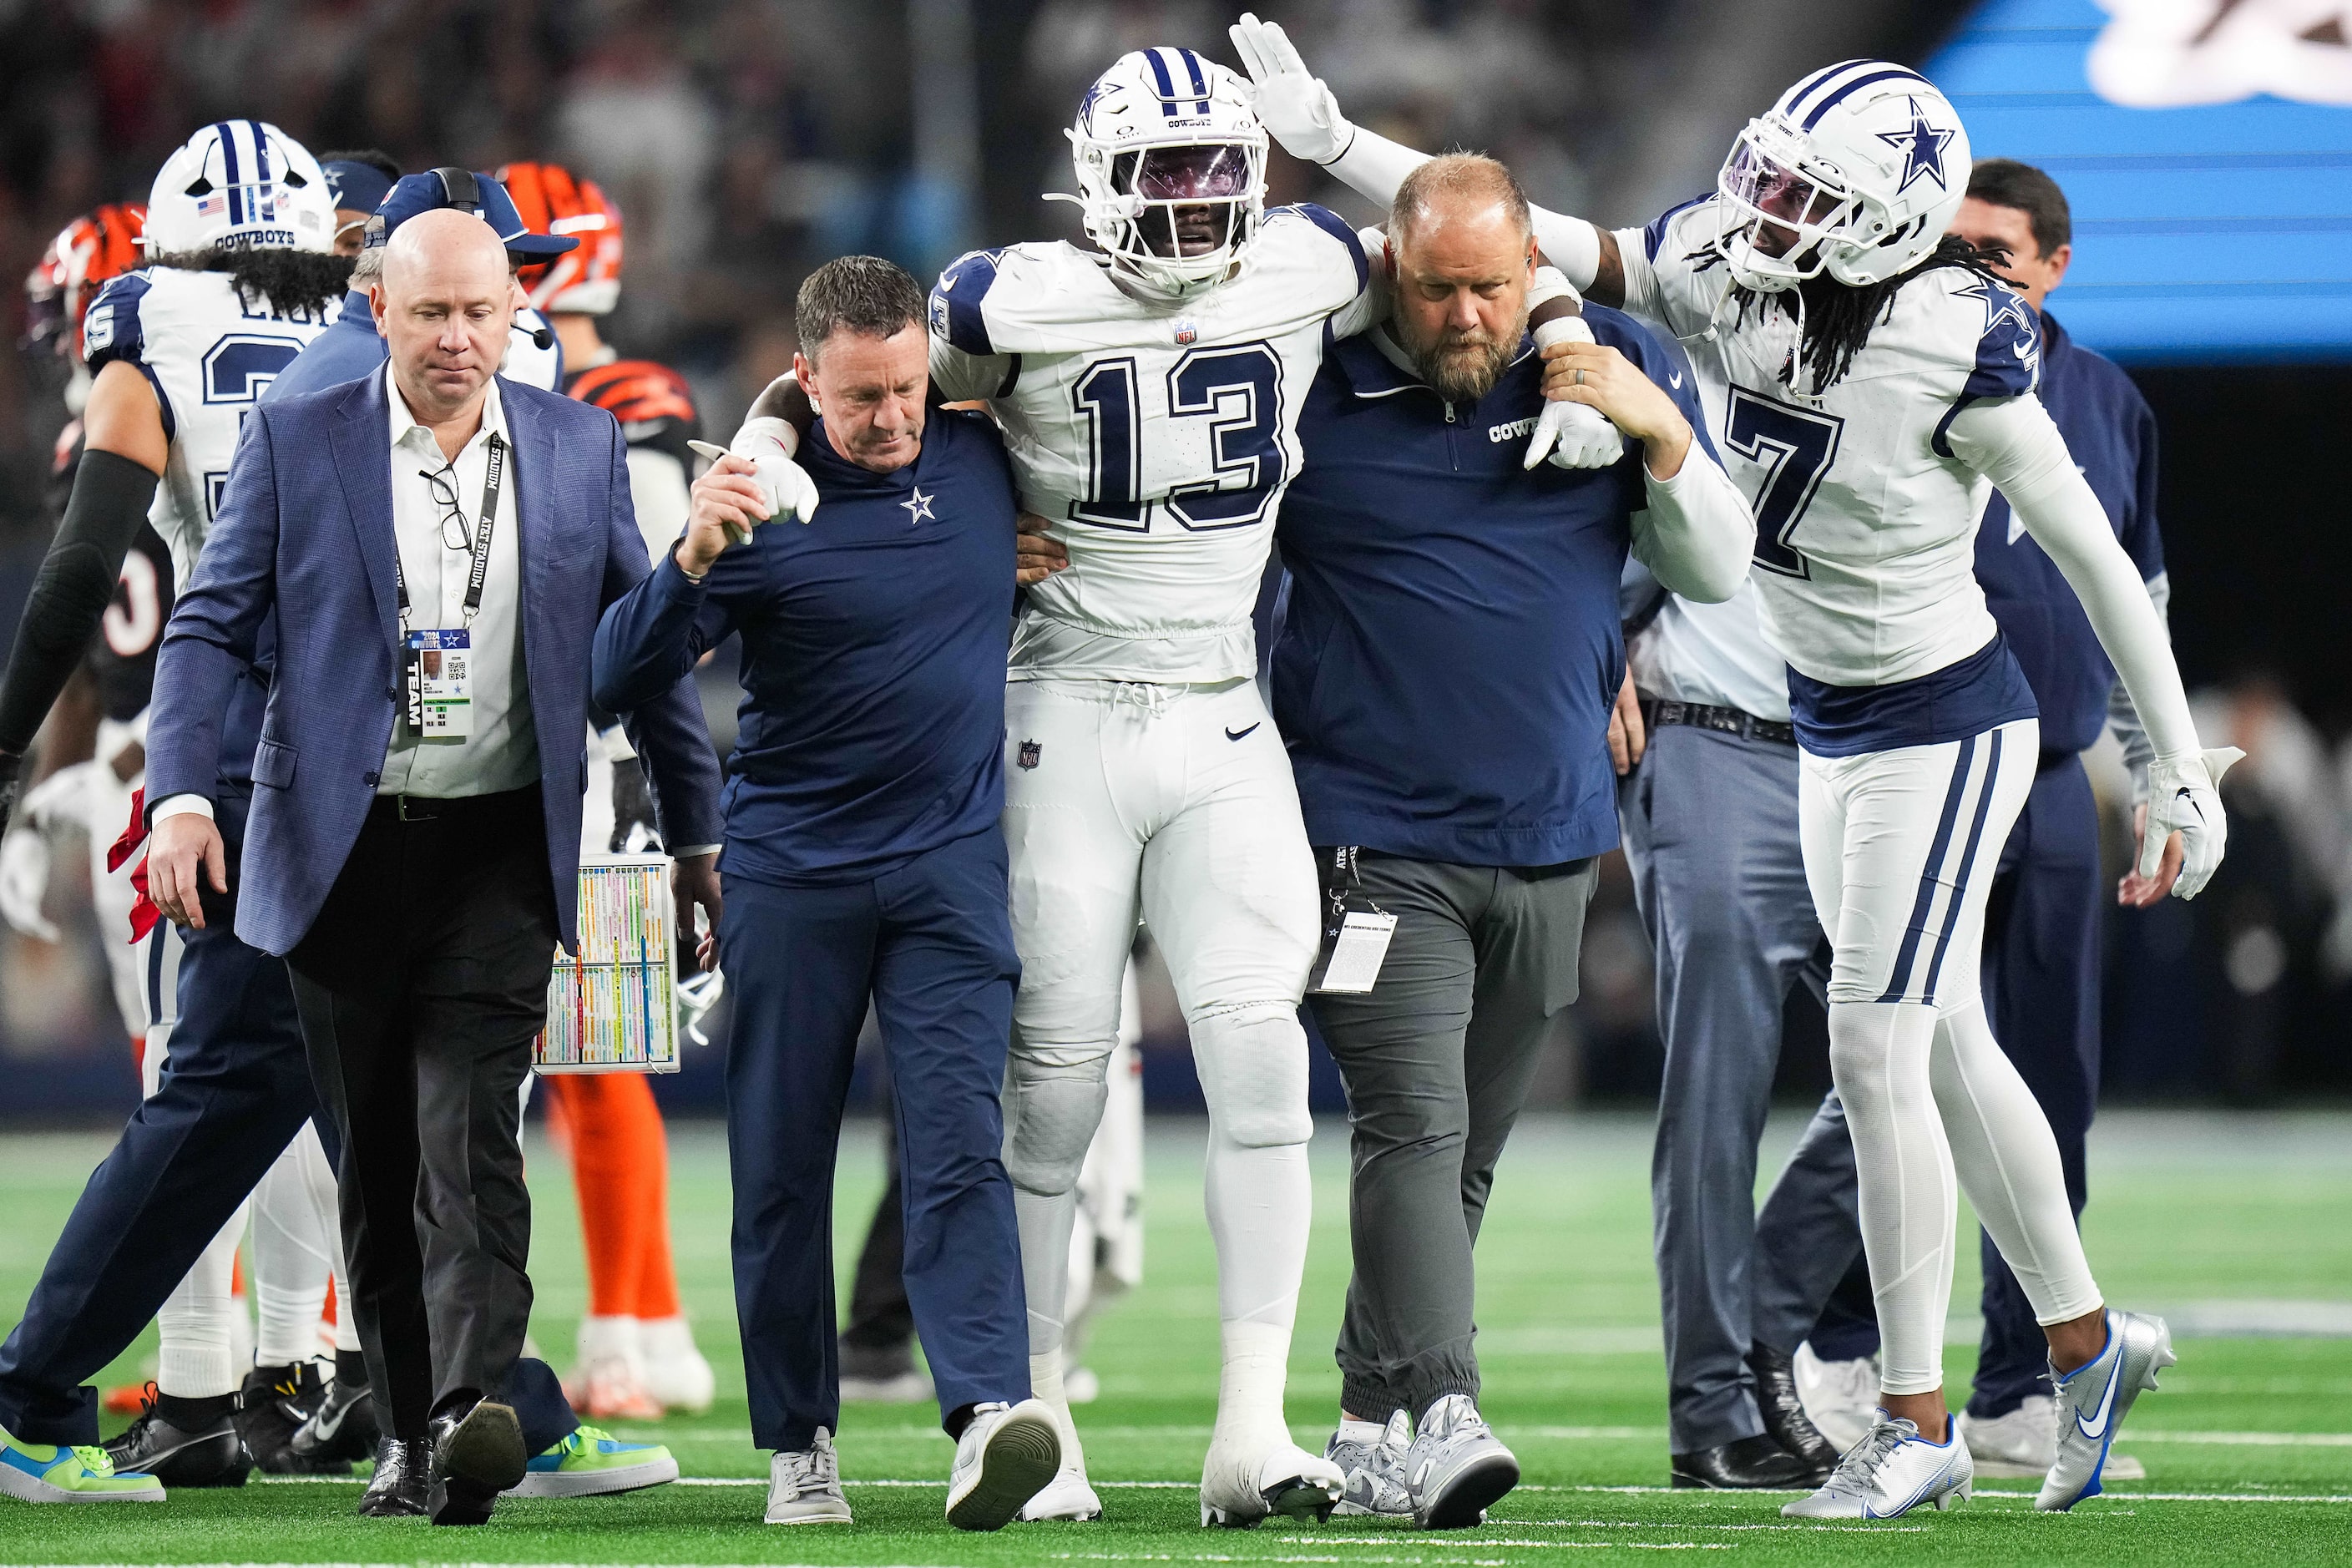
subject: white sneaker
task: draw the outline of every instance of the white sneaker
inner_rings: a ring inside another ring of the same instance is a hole
[[[770,1524],[852,1523],[852,1515],[839,1481],[837,1457],[827,1428],[818,1427],[809,1451],[777,1451],[772,1459],[770,1493],[763,1521]]]
[[[1469,1395],[1457,1393],[1436,1399],[1423,1415],[1406,1456],[1404,1469],[1416,1524],[1425,1530],[1471,1529],[1485,1522],[1485,1510],[1517,1485],[1520,1472],[1515,1455],[1493,1435]]]
[[[2108,1343],[2095,1360],[2062,1378],[2053,1364],[2052,1374],[2056,1392],[2053,1428],[2055,1457],[2034,1504],[2040,1511],[2063,1511],[2102,1490],[2102,1475],[2116,1432],[2140,1392],[2158,1387],[2158,1373],[2176,1363],[2168,1326],[2160,1317],[2111,1310],[2106,1314]]]
[[[1343,1495],[1333,1511],[1341,1515],[1408,1519],[1413,1514],[1413,1503],[1404,1479],[1404,1459],[1412,1436],[1406,1413],[1401,1407],[1393,1413],[1379,1438],[1370,1442],[1345,1437],[1345,1427],[1335,1429],[1323,1456],[1342,1471]]]
[[[1275,1514],[1321,1523],[1330,1516],[1345,1491],[1345,1476],[1331,1460],[1307,1452],[1285,1437],[1251,1457],[1238,1441],[1213,1436],[1204,1464],[1200,1497],[1203,1527],[1251,1528]]]
[[[644,1391],[667,1410],[699,1415],[709,1410],[715,1396],[715,1378],[712,1367],[695,1344],[687,1321],[682,1315],[638,1321]]]
[[[1829,1480],[1814,1493],[1782,1506],[1781,1515],[1793,1518],[1892,1520],[1924,1503],[1941,1510],[1966,1502],[1972,1489],[1973,1472],[1969,1447],[1952,1425],[1943,1444],[1927,1443],[1910,1420],[1889,1418],[1882,1410],[1863,1440],[1847,1451]]]
[[[1049,1406],[1033,1397],[1012,1406],[1000,1402],[978,1405],[960,1437],[951,1473],[945,1511],[950,1524],[966,1531],[995,1531],[1015,1519],[1026,1504],[1055,1479],[1061,1461],[1059,1433]]]
[[[1800,1399],[1810,1420],[1842,1454],[1851,1449],[1870,1429],[1876,1419],[1881,1372],[1874,1357],[1827,1363],[1816,1355],[1809,1342],[1800,1346],[1792,1358],[1792,1370]]]

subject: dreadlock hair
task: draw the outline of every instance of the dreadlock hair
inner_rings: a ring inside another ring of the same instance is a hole
[[[329,318],[328,312],[344,298],[354,264],[354,258],[276,247],[229,250],[215,247],[198,250],[164,254],[152,258],[148,265],[227,274],[247,307],[265,305],[281,316]]]
[[[1769,295],[1738,286],[1730,292],[1742,323],[1752,308],[1760,316],[1775,307],[1799,322],[1801,334],[1798,348],[1779,374],[1780,382],[1795,391],[1799,368],[1806,372],[1816,397],[1843,378],[1876,325],[1891,316],[1896,296],[1905,286],[1939,268],[1956,268],[1981,278],[2000,281],[1992,268],[2009,259],[2003,247],[1980,247],[1959,236],[1945,235],[1934,251],[1917,264],[1895,277],[1859,287],[1843,284],[1822,272],[1802,279],[1795,289]],[[1702,270],[1723,260],[1711,247],[1688,257]]]

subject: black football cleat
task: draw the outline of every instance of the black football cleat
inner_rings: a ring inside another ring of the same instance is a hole
[[[159,1410],[160,1397],[151,1391],[143,1411],[131,1427],[103,1446],[117,1473],[139,1472],[154,1475],[166,1489],[243,1486],[253,1467],[231,1414],[226,1413],[192,1429],[184,1428]]]
[[[486,1399],[435,1416],[426,1511],[436,1525],[478,1525],[488,1521],[499,1493],[521,1481],[527,1471],[528,1459],[517,1415],[509,1405]]]
[[[1672,1456],[1671,1485],[1674,1489],[1810,1490],[1814,1487],[1812,1468],[1787,1451],[1770,1436],[1759,1435],[1726,1445]]]
[[[293,1452],[290,1441],[323,1403],[326,1392],[315,1363],[302,1363],[273,1367],[257,1367],[247,1375],[238,1394],[236,1424],[256,1467],[265,1474],[349,1476],[350,1462]]]
[[[368,1384],[339,1378],[326,1384],[322,1402],[304,1424],[291,1435],[288,1446],[290,1454],[307,1464],[338,1463],[344,1467],[376,1456],[381,1436]]]
[[[424,1516],[427,1511],[427,1494],[431,1444],[425,1440],[404,1441],[387,1436],[381,1439],[376,1448],[375,1469],[356,1510],[362,1516],[386,1518]]]
[[[1841,1454],[1807,1415],[1795,1384],[1792,1357],[1759,1342],[1752,1347],[1748,1362],[1755,1379],[1757,1401],[1769,1435],[1785,1450],[1811,1468],[1810,1484],[1818,1487],[1835,1470]]]

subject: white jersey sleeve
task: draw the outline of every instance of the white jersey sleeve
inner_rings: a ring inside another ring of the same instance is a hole
[[[93,373],[117,359],[138,368],[154,389],[169,446],[166,466],[149,519],[171,550],[176,581],[187,583],[224,488],[245,416],[267,387],[327,325],[334,305],[320,312],[278,310],[266,299],[243,295],[226,273],[156,267],[122,274],[108,281],[85,318],[85,353]]]
[[[1099,256],[1065,244],[1027,244],[967,254],[946,270],[930,298],[931,370],[942,398],[983,397],[1002,426],[1024,508],[1047,518],[1071,554],[1071,567],[1029,591],[1013,645],[1014,677],[1048,673],[1139,680],[1215,681],[1255,673],[1250,620],[1281,494],[1301,461],[1295,420],[1329,341],[1368,324],[1385,304],[1360,237],[1328,210],[1303,205],[1269,211],[1241,275],[1176,300],[1129,291]]]
[[[1613,231],[1625,279],[1624,310],[1683,341],[1706,333],[1730,283],[1721,263],[1709,264],[1706,249],[1721,229],[1717,199],[1707,195],[1672,208],[1644,227]]]

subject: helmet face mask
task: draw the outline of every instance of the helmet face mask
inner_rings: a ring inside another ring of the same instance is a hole
[[[273,125],[249,119],[207,124],[167,159],[156,178],[149,200],[145,244],[149,256],[265,248],[331,253],[336,226],[332,195],[323,172],[308,150]]]
[[[1160,47],[1126,55],[1090,87],[1069,135],[1080,195],[1067,199],[1080,205],[1087,235],[1108,255],[1115,268],[1152,289],[1181,295],[1221,281],[1244,262],[1262,222],[1267,138],[1235,74],[1185,49]]]
[[[1894,278],[1933,253],[1965,193],[1970,161],[1965,131],[1942,92],[1906,68],[1873,61],[1848,61],[1809,76],[1742,131],[1717,177],[1717,189],[1727,223],[1715,245],[1738,286],[1761,293],[1780,292],[1824,271],[1838,283],[1859,288]]]

